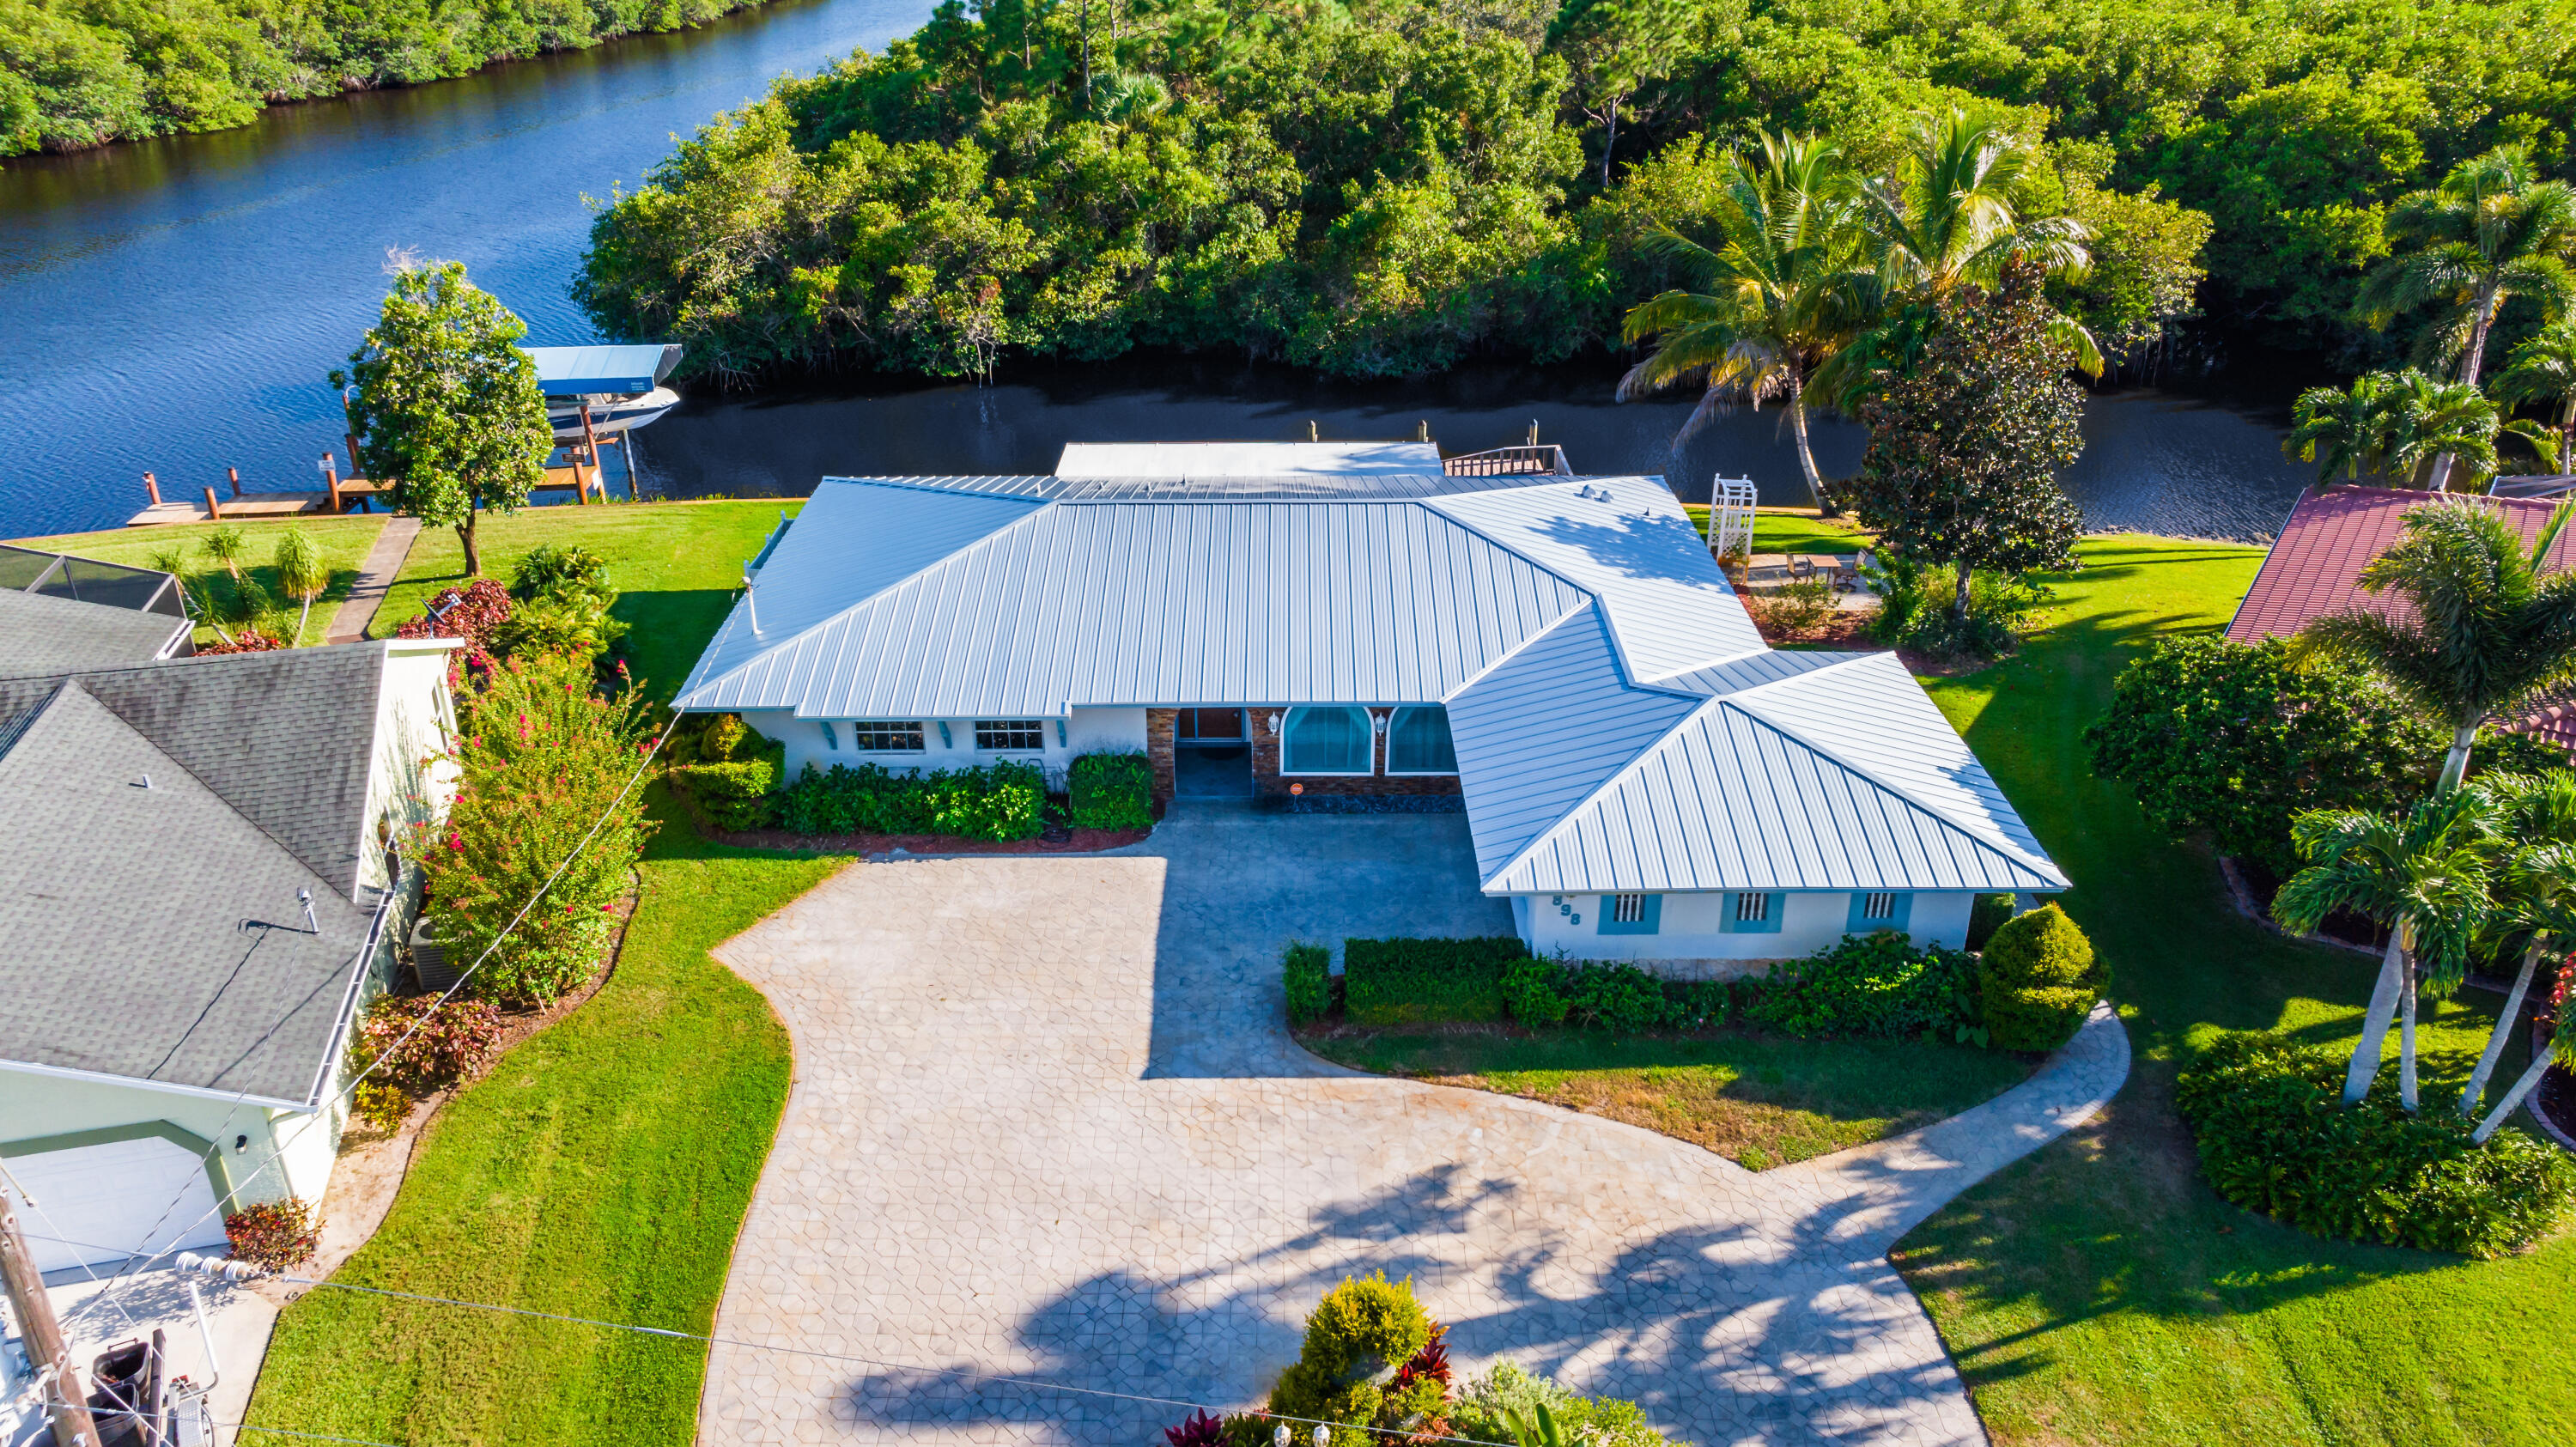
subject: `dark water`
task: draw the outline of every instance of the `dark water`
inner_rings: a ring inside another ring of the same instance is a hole
[[[172,497],[221,483],[228,464],[253,488],[313,488],[315,458],[337,445],[343,422],[324,378],[377,313],[389,250],[458,260],[530,323],[533,344],[595,340],[565,291],[586,240],[590,197],[638,180],[681,133],[763,91],[771,78],[913,30],[931,0],[785,0],[703,29],[501,67],[458,81],[279,108],[235,131],[0,164],[0,537],[116,526],[144,503],[139,474],[152,469]],[[803,494],[825,473],[1049,471],[1064,440],[1262,438],[1410,438],[1421,421],[1451,451],[1519,442],[1532,419],[1586,471],[1661,471],[1699,498],[1715,473],[1756,478],[1768,502],[1805,501],[1777,409],[1725,416],[1675,456],[1669,443],[1690,402],[1612,403],[1612,363],[1540,369],[1488,365],[1409,382],[1342,383],[1230,359],[1144,358],[1086,367],[1008,362],[996,387],[848,378],[749,397],[700,396],[637,438],[644,472],[671,496]],[[2269,535],[2302,481],[2277,452],[2277,420],[2155,393],[2098,398],[2087,411],[2094,446],[2066,480],[2096,526],[2248,538]],[[1857,429],[1820,423],[1817,450],[1829,475],[1858,465]]]
[[[1476,366],[1416,381],[1352,383],[1232,360],[1144,358],[1087,366],[1007,365],[993,387],[851,377],[742,397],[696,396],[638,438],[647,486],[673,497],[805,495],[823,474],[1048,473],[1067,440],[1303,440],[1358,440],[1414,437],[1421,422],[1449,452],[1518,444],[1535,420],[1542,441],[1563,444],[1578,471],[1663,473],[1689,501],[1706,500],[1714,476],[1752,477],[1767,504],[1806,504],[1790,431],[1776,406],[1721,415],[1676,452],[1672,441],[1695,404],[1689,397],[1619,404],[1611,396],[1616,371],[1607,363],[1547,367]],[[2093,527],[2259,540],[2275,532],[2308,474],[2279,453],[2279,420],[2262,410],[2231,410],[2178,393],[2136,390],[2097,395],[2085,406],[2086,453],[2063,477]],[[1858,468],[1864,434],[1852,423],[1819,421],[1810,426],[1819,466],[1830,477]]]

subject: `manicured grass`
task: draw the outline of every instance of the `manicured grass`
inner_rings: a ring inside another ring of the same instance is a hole
[[[2027,1077],[2030,1064],[2016,1056],[1957,1046],[1874,1040],[1800,1041],[1738,1031],[1620,1037],[1589,1031],[1524,1032],[1480,1027],[1372,1031],[1346,1027],[1299,1037],[1308,1050],[1353,1068],[1523,1096],[1616,1119],[1687,1140],[1757,1170],[1829,1153],[1922,1125],[1976,1105]]]
[[[1942,1331],[1997,1442],[2008,1444],[2557,1443],[2576,1419],[2576,1353],[2564,1325],[2576,1310],[2576,1239],[2563,1233],[2524,1258],[2486,1263],[2317,1240],[2224,1204],[2198,1175],[2191,1140],[2172,1109],[2172,1079],[2189,1052],[2221,1031],[2282,1027],[2329,1046],[2355,1039],[2375,962],[2360,955],[2287,941],[2234,913],[2207,853],[2166,843],[2146,828],[2125,790],[2094,778],[2077,735],[2102,706],[2122,660],[2156,634],[2222,626],[2259,562],[2260,550],[2122,537],[2084,543],[2085,570],[2063,581],[2052,626],[2015,659],[1929,686],[2077,886],[2063,900],[2116,972],[2114,991],[2138,1058],[2132,1081],[2104,1116],[1974,1190],[1906,1238],[1897,1257]],[[2425,1033],[2429,1105],[2466,1073],[2499,1002],[2473,992],[2432,1010]],[[2502,1076],[2527,1057],[2517,1044]]]
[[[611,581],[622,595],[612,614],[632,627],[624,643],[635,676],[653,697],[672,697],[739,592],[743,563],[755,556],[783,510],[793,516],[802,500],[754,500],[543,507],[484,518],[476,534],[485,574],[507,585],[524,554],[540,543],[583,546],[609,560]],[[386,637],[403,621],[420,613],[437,590],[464,582],[462,545],[451,528],[424,528],[378,613],[371,636]]]
[[[331,569],[331,585],[314,603],[306,626],[305,643],[321,642],[339,602],[346,597],[388,516],[381,513],[306,517],[288,521],[246,521],[238,524],[246,538],[241,558],[245,573],[283,602],[271,560],[280,534],[290,526],[302,526],[312,537]],[[174,547],[182,551],[190,565],[199,572],[221,572],[221,566],[202,552],[202,540],[223,523],[201,523],[126,529],[21,540],[19,545],[141,567],[152,567],[155,553]],[[213,629],[200,625],[194,632],[197,643],[216,642]],[[283,616],[288,628],[296,621],[292,605]]]
[[[1756,512],[1753,553],[1855,553],[1869,546],[1874,535],[1864,532],[1847,519],[1827,520],[1805,511],[1767,509]],[[1709,524],[1709,506],[1698,504],[1684,504],[1685,510],[1704,536]]]
[[[710,1329],[739,1227],[783,1108],[790,1072],[790,1037],[758,993],[709,957],[708,951],[814,886],[842,860],[755,854],[703,844],[658,789],[653,812],[663,826],[642,864],[643,893],[614,976],[596,997],[513,1051],[446,1105],[418,1144],[398,1200],[382,1228],[334,1279],[384,1288],[702,1333]],[[315,1288],[281,1315],[248,1417],[266,1427],[401,1444],[683,1443],[693,1438],[705,1350],[696,1343]]]

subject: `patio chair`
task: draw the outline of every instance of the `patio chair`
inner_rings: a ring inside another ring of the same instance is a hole
[[[1792,558],[1789,569],[1791,581],[1801,581],[1814,577],[1815,567],[1812,559],[1802,555]]]
[[[1857,589],[1859,582],[1858,558],[1854,555],[1837,555],[1833,573],[1832,586],[1837,593],[1847,593]]]

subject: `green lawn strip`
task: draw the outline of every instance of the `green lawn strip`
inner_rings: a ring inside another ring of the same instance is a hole
[[[1869,546],[1874,537],[1847,519],[1826,519],[1800,511],[1764,510],[1755,514],[1753,553],[1855,553]],[[1685,511],[1704,536],[1707,530],[1710,508],[1704,504],[1685,504]]]
[[[1459,1026],[1442,1029],[1335,1029],[1300,1035],[1301,1043],[1319,1055],[1354,1068],[1518,1095],[1626,1122],[1692,1142],[1754,1169],[1786,1164],[1882,1138],[1967,1109],[2026,1078],[2031,1066],[2022,1057],[1958,1046],[1887,1040],[1796,1040],[1730,1030],[1694,1035],[1615,1036],[1591,1031],[1526,1032],[1492,1027]]]
[[[238,524],[246,539],[240,560],[245,572],[283,603],[271,559],[278,535],[290,525],[301,526],[311,535],[331,570],[331,584],[313,605],[304,641],[319,644],[337,607],[354,585],[361,567],[388,518],[382,513],[303,517],[290,521],[246,521]],[[222,566],[201,552],[202,538],[223,524],[211,523],[164,525],[19,540],[13,545],[150,568],[155,552],[178,547],[198,572],[220,571]],[[194,636],[200,645],[217,642],[215,631],[200,624]],[[294,609],[290,604],[285,621],[294,622]]]
[[[625,643],[634,674],[656,698],[672,697],[724,617],[741,585],[743,563],[754,557],[784,511],[793,515],[801,499],[541,507],[485,517],[477,529],[484,574],[506,585],[521,558],[539,543],[583,546],[609,560],[611,583],[622,592],[612,615],[632,626]],[[438,590],[464,582],[462,546],[451,528],[423,528],[376,617],[372,636],[387,636],[404,620],[419,614]]]
[[[2576,1354],[2563,1324],[2576,1308],[2576,1241],[2563,1234],[2524,1258],[2488,1263],[2316,1240],[2225,1204],[2198,1175],[2190,1136],[2172,1109],[2173,1076],[2194,1046],[2223,1030],[2286,1028],[2329,1048],[2352,1041],[2376,963],[2363,955],[2287,941],[2235,913],[2206,851],[2167,844],[2146,827],[2124,789],[2094,778],[2077,734],[2099,712],[2123,659],[2158,633],[2222,626],[2261,559],[2260,549],[2122,537],[2086,541],[2084,571],[2062,581],[2052,626],[2012,660],[1929,686],[2076,886],[2063,901],[2117,973],[2113,989],[2137,1055],[2132,1081],[2103,1116],[1972,1191],[1907,1237],[1896,1258],[1930,1309],[1998,1443],[2539,1443],[2563,1441],[2576,1405]],[[2428,1106],[2467,1073],[2499,1001],[2468,991],[2432,1008],[2424,1026]]]
[[[379,1232],[334,1278],[351,1283],[694,1332],[710,1329],[737,1233],[783,1109],[792,1059],[789,1036],[761,996],[707,953],[818,883],[843,860],[739,851],[702,843],[657,788],[653,811],[664,827],[642,863],[643,892],[614,976],[596,997],[518,1047],[446,1104],[417,1146],[398,1199]],[[405,1444],[686,1442],[693,1436],[705,1352],[694,1343],[317,1288],[282,1313],[248,1416],[260,1426]]]

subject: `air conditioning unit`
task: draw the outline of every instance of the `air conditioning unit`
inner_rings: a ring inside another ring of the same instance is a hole
[[[430,916],[425,911],[414,924],[409,947],[413,973],[420,989],[443,994],[458,982],[459,972],[449,959],[447,950],[435,938]]]

